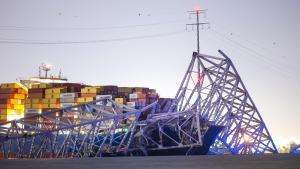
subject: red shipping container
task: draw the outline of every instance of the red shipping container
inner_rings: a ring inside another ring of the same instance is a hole
[[[13,94],[18,93],[18,89],[2,88],[0,88],[0,93],[3,94]]]
[[[29,93],[44,93],[45,91],[45,89],[43,88],[31,88],[33,89],[29,89],[28,92]]]
[[[28,96],[30,98],[44,98],[45,94],[43,93],[29,93]]]
[[[1,99],[6,98],[13,98],[14,96],[14,94],[0,94],[0,98],[3,98]]]
[[[14,106],[10,104],[0,104],[0,108],[3,109],[13,109]]]

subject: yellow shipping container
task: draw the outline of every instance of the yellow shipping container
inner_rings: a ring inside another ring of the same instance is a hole
[[[24,105],[13,105],[13,108],[16,109],[24,109]]]
[[[31,103],[36,104],[37,104],[41,103],[42,99],[38,98],[32,98],[31,101]]]
[[[92,97],[87,97],[83,98],[77,98],[75,102],[80,103],[82,103],[94,101],[94,98]]]
[[[50,99],[56,99],[60,98],[60,93],[54,93],[50,94],[46,94],[45,97],[45,98]]]
[[[39,88],[50,88],[54,86],[52,84],[48,84],[42,83],[43,84],[39,84],[38,87]]]
[[[77,102],[80,103],[81,103],[85,102],[85,98],[77,98]]]
[[[25,108],[28,109],[41,109],[42,108],[42,104],[25,104]]]
[[[32,83],[31,88],[39,88],[39,84],[33,84]]]
[[[46,96],[48,94],[52,94],[53,93],[53,89],[46,89],[45,92]]]
[[[50,104],[42,104],[42,108],[50,108]]]
[[[0,87],[3,88],[21,88],[21,86],[17,83],[3,83],[3,85],[2,83]]]
[[[115,101],[119,103],[123,103],[124,101],[124,99],[122,98],[115,98]]]
[[[54,104],[58,103],[57,99],[56,98],[50,99],[49,99],[45,98],[47,99],[42,99],[42,103],[45,104]]]
[[[85,101],[88,102],[94,101],[94,98],[92,97],[87,97],[86,96]]]
[[[30,98],[32,99],[27,99],[25,100],[25,104],[38,104],[42,102],[42,99],[38,98]]]
[[[20,99],[7,99],[7,104],[23,104],[24,102]]]
[[[97,89],[101,88],[99,87],[86,87],[81,89],[81,93],[87,94],[88,93],[93,93],[93,94],[97,93]]]
[[[49,108],[54,108],[55,109],[56,108],[60,108],[60,105],[58,104],[48,104],[50,105]]]
[[[67,92],[67,89],[65,88],[52,88],[50,89],[46,89],[45,92],[46,96],[48,94],[58,94]]]
[[[135,115],[130,115],[128,119],[132,121],[135,120]]]
[[[24,114],[24,109],[0,109],[0,113],[3,115],[18,114]]]

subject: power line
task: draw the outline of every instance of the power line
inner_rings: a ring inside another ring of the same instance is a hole
[[[263,67],[273,71],[275,71],[290,79],[299,80],[300,80],[298,76],[291,75],[291,73],[295,73],[295,71],[289,71],[286,66],[279,65],[275,64],[268,59],[264,57],[259,57],[264,55],[262,55],[254,50],[253,50],[250,48],[237,42],[232,40],[224,35],[218,32],[213,29],[210,29],[213,34],[218,35],[228,41],[235,45],[236,45],[241,48],[245,49],[245,51],[246,51],[258,60],[257,63],[261,63],[262,59],[263,60],[269,65],[267,67]],[[234,48],[234,49],[238,51],[237,48]],[[229,45],[228,43],[225,44]],[[270,69],[271,67],[272,69],[272,70]]]
[[[11,30],[16,31],[14,30],[23,31],[78,31],[95,30],[99,30],[118,29],[133,28],[144,27],[162,25],[180,22],[188,20],[186,19],[178,19],[176,20],[172,20],[161,22],[157,22],[145,24],[124,25],[122,26],[114,26],[96,27],[42,27],[24,26],[0,26],[0,30]]]
[[[274,64],[276,66],[277,66],[281,67],[282,65],[275,62],[264,55],[248,47],[247,46],[240,43],[229,38],[225,35],[213,29],[210,30],[212,31],[219,35],[220,36],[221,36],[229,41],[230,41],[235,44],[255,54],[262,57],[260,58],[263,59],[268,62]],[[287,66],[289,65],[284,65]]]
[[[266,52],[267,52],[273,56],[277,56],[277,58],[281,59],[282,62],[280,62],[281,65],[283,61],[284,62],[286,62],[287,61],[284,56],[279,56],[278,53],[275,53],[269,49],[265,47],[254,41],[252,41],[246,38],[239,34],[238,34],[227,27],[219,23],[218,23],[210,18],[214,24],[221,26],[223,29],[221,30],[225,30],[229,31],[231,36],[233,35],[234,36],[243,40],[249,44],[257,47]],[[274,61],[274,60],[271,61],[277,64],[280,64],[275,62]],[[299,71],[299,69],[293,69],[298,71]],[[286,65],[289,66],[291,65]],[[262,55],[261,53],[260,55]],[[298,68],[298,66],[296,67]]]
[[[165,33],[155,34],[151,35],[137,36],[128,37],[111,39],[94,40],[82,41],[56,41],[38,40],[34,40],[16,39],[0,39],[0,43],[5,44],[24,44],[43,45],[52,45],[73,44],[80,44],[99,43],[111,42],[120,41],[124,41],[133,40],[144,39],[160,37],[170,36],[178,34],[185,32],[184,30],[180,31],[170,32]]]

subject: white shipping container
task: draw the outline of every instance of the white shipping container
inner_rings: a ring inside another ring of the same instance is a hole
[[[60,98],[60,103],[74,103],[75,102],[75,98]]]
[[[60,108],[64,108],[72,106],[75,106],[77,104],[73,103],[60,103]]]
[[[135,102],[127,102],[127,106],[133,108],[135,107]]]
[[[112,102],[102,101],[100,101],[95,104],[98,105],[105,106],[103,105],[110,107],[112,106]]]
[[[41,113],[41,109],[25,109],[25,114],[40,114]]]
[[[76,93],[61,93],[60,96],[60,98],[72,98],[76,97]]]
[[[129,94],[129,98],[132,99],[137,99],[138,97],[138,95],[136,94]]]
[[[111,99],[112,99],[112,95],[97,95],[96,98],[96,100],[99,100],[104,98]]]

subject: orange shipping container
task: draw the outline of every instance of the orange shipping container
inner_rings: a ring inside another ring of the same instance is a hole
[[[0,108],[3,109],[13,109],[13,105],[11,104],[0,104]]]
[[[25,97],[25,94],[0,94],[0,100],[1,98],[14,99],[25,99],[26,95]]]
[[[20,99],[0,99],[0,104],[24,104],[24,100]]]
[[[95,92],[94,94],[88,93],[83,93],[82,92],[81,97],[96,97],[97,94]]]
[[[140,98],[136,100],[138,101],[136,102],[146,102],[146,98]]]
[[[27,94],[28,92],[22,88],[19,88],[17,92],[19,94]]]

